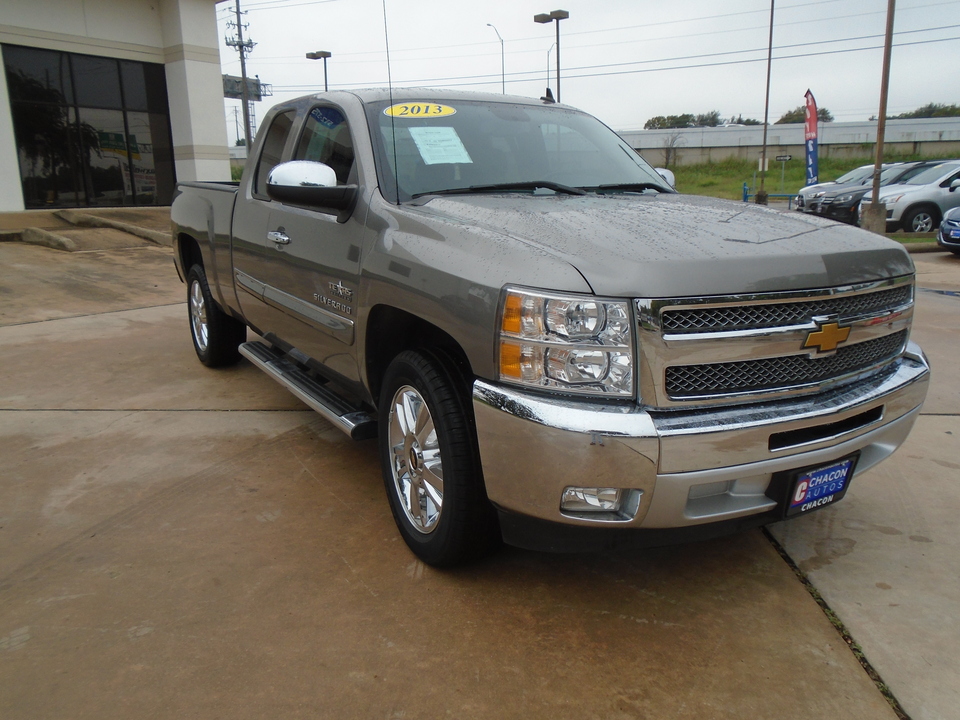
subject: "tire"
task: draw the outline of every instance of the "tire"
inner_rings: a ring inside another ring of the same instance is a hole
[[[931,232],[935,230],[940,222],[939,214],[935,209],[928,207],[921,207],[910,210],[903,218],[901,222],[904,232]]]
[[[187,289],[188,317],[194,348],[198,357],[203,364],[209,367],[222,367],[236,363],[240,357],[238,346],[246,340],[246,326],[238,320],[226,314],[212,297],[203,267],[196,263],[190,269],[186,277]]]
[[[486,496],[466,385],[452,363],[441,357],[417,351],[405,351],[394,359],[385,373],[379,404],[379,442],[384,483],[394,519],[406,545],[424,562],[435,567],[449,567],[476,559],[492,551],[499,542],[495,511]]]

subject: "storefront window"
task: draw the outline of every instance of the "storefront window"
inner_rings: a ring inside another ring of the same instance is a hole
[[[175,183],[174,164],[163,66],[8,45],[2,45],[26,208],[170,204]]]

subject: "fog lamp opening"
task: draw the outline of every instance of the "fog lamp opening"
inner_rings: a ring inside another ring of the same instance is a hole
[[[619,512],[622,504],[621,500],[622,490],[618,488],[576,487],[566,487],[563,492],[561,503],[561,510],[568,512]]]

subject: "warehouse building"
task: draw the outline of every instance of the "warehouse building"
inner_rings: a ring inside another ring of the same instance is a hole
[[[0,211],[100,206],[168,205],[177,180],[230,180],[214,0],[4,0],[0,7],[0,55],[4,69],[0,84]]]

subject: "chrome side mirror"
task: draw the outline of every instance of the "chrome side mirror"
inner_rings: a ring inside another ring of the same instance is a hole
[[[353,210],[359,193],[357,185],[338,185],[335,171],[329,166],[322,163],[307,161],[291,161],[276,165],[268,175],[266,189],[269,197],[278,202],[315,209],[323,213],[337,215],[337,222],[346,222]]]
[[[285,187],[330,187],[338,185],[335,171],[329,166],[319,162],[303,161],[291,161],[279,164],[270,171],[267,181],[268,189],[271,185]]]

